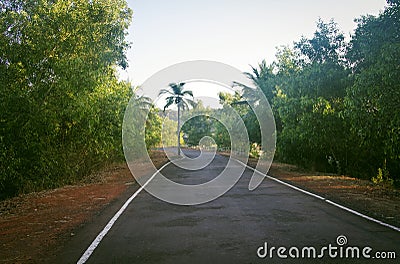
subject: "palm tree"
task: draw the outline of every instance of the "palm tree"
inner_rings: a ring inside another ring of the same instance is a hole
[[[249,87],[243,83],[234,82],[234,86],[238,86],[242,88],[242,97],[248,102],[254,103],[258,101],[260,97],[259,92],[263,92],[266,97],[270,102],[274,96],[274,84],[273,82],[274,78],[273,69],[272,65],[269,67],[264,59],[257,67],[250,66],[252,69],[252,73],[247,73],[249,72],[244,73],[253,83],[260,90]],[[244,103],[244,102],[239,102],[236,104]]]
[[[140,109],[143,113],[147,113],[146,111],[150,109],[152,106],[152,102],[151,98],[141,95],[138,94],[138,90],[140,89],[140,86],[135,86],[137,87],[132,87],[133,94],[131,104],[134,105],[135,109]]]
[[[146,120],[149,112],[152,106],[152,102],[151,98],[143,96],[138,94],[139,87],[137,86],[135,87],[131,87],[131,98],[125,110],[124,119],[122,130],[122,138],[123,142],[124,154],[128,154],[127,158],[129,160],[142,158],[144,154],[143,149],[143,142],[147,149],[146,133],[150,133],[146,129]],[[142,130],[143,126],[145,129]],[[141,140],[144,139],[144,142]]]
[[[189,96],[193,98],[193,92],[189,90],[184,90],[184,85],[186,84],[182,82],[183,83],[170,83],[169,85],[169,89],[162,89],[159,94],[160,95],[166,94],[169,95],[166,99],[166,104],[164,107],[163,111],[165,112],[166,109],[170,106],[174,104],[176,104],[178,108],[178,120],[177,131],[178,155],[180,155],[180,111],[189,108],[189,104],[194,107],[195,103],[192,99],[186,98],[184,98]]]

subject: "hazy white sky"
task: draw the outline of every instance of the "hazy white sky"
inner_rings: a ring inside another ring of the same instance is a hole
[[[320,16],[325,21],[334,18],[344,33],[349,34],[355,27],[354,19],[366,14],[379,14],[386,4],[386,0],[282,0],[276,1],[267,0],[127,0],[134,13],[132,24],[129,30],[128,40],[132,43],[132,48],[128,51],[129,69],[121,73],[121,79],[129,78],[135,85],[139,85],[156,72],[173,64],[190,60],[212,60],[222,62],[235,67],[242,71],[250,71],[250,65],[255,66],[264,59],[269,63],[273,62],[277,46],[291,44],[302,36],[311,37],[316,28],[316,22]]]

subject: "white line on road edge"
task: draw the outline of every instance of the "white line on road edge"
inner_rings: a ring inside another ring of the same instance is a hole
[[[165,167],[171,163],[171,161],[169,161],[169,162],[165,164],[159,169],[150,177],[148,181],[147,181],[129,198],[119,210],[112,218],[104,228],[97,236],[78,261],[77,264],[82,264],[86,262],[92,254],[93,252],[107,233],[108,233],[111,228],[116,221],[125,210],[132,201],[145,187],[156,175],[160,171]]]
[[[400,232],[400,228],[386,223],[376,219],[363,214],[357,211],[353,210],[349,208],[336,203],[316,194],[307,191],[295,186],[288,183],[280,180],[276,178],[263,173],[245,164],[239,160],[234,159],[238,162],[244,166],[255,172],[260,174],[271,180],[275,181],[279,183],[306,194],[314,197],[341,209],[349,212],[356,215],[368,220],[389,228],[390,228],[396,231]]]

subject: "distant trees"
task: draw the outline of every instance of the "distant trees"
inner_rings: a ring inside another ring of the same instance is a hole
[[[172,147],[176,145],[176,133],[177,121],[171,120],[170,117],[167,116],[162,119],[162,146],[167,147]]]
[[[213,133],[215,129],[216,121],[212,118],[210,116],[213,109],[204,107],[202,101],[199,101],[196,105],[190,112],[190,116],[196,116],[186,121],[182,127],[182,131],[188,136],[185,140],[185,143],[189,146],[197,146],[202,138],[205,136],[213,137],[215,135]]]
[[[148,150],[157,146],[160,146],[162,142],[162,129],[163,121],[159,114],[159,109],[152,105],[148,113],[148,115],[146,120],[146,124],[145,139],[146,147]]]

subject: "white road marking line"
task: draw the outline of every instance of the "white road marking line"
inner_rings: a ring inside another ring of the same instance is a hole
[[[97,236],[78,261],[77,264],[82,264],[86,262],[100,243],[101,241],[111,228],[120,216],[125,210],[132,201],[145,187],[156,175],[160,171],[172,162],[169,162],[165,164],[152,175],[147,182],[136,191],[124,204],[119,210],[112,218],[104,228]],[[400,232],[400,228],[386,223],[371,217],[365,215],[349,208],[336,203],[316,194],[307,191],[285,182],[271,176],[263,173],[245,164],[239,160],[235,159],[237,162],[255,172],[260,174],[269,179],[289,187],[293,189],[314,197],[332,205],[336,207],[354,214],[363,218],[394,230]]]
[[[125,210],[132,201],[145,187],[156,175],[158,173],[164,168],[172,162],[170,160],[169,162],[165,164],[159,169],[150,177],[148,181],[147,181],[129,198],[119,210],[112,218],[104,228],[97,236],[78,261],[77,264],[82,264],[86,262],[100,243],[101,241],[111,228],[120,216]]]
[[[363,218],[376,223],[383,226],[390,228],[396,231],[400,232],[400,228],[386,223],[384,222],[368,216],[347,207],[334,202],[327,199],[323,197],[313,193],[307,191],[295,186],[271,176],[263,173],[245,164],[239,160],[234,159],[237,161],[237,162],[248,168],[253,171],[262,175],[269,179],[284,185],[308,195],[312,196],[325,202],[336,207],[349,212]]]

